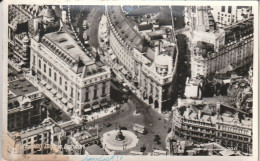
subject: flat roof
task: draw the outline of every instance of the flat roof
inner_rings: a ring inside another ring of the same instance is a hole
[[[91,155],[108,155],[108,153],[100,147],[98,145],[94,144],[92,145],[91,145],[85,148],[86,151]]]
[[[25,138],[40,134],[46,131],[50,130],[50,124],[48,125],[47,123],[46,126],[42,125],[41,127],[36,127],[36,129],[30,129],[30,131],[28,131],[20,132],[21,136],[21,138]]]
[[[24,78],[21,78],[15,81],[9,82],[9,86],[8,89],[17,96],[24,95],[38,91],[38,88],[32,85],[29,81]]]
[[[93,59],[92,61],[81,48],[75,40],[66,32],[52,32],[44,35],[47,38],[51,41],[63,51],[65,52],[75,60],[77,61],[79,60],[81,60],[85,63],[83,64],[93,63]]]

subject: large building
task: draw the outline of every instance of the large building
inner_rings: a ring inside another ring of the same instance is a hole
[[[37,17],[29,21],[29,35],[32,36],[30,48],[31,48],[30,57],[31,74],[39,88],[44,89],[45,94],[57,104],[66,112],[75,116],[81,116],[89,114],[94,111],[98,110],[108,105],[110,101],[110,70],[101,63],[100,62],[96,62],[90,58],[85,53],[69,33],[67,33],[67,29],[61,20],[57,17],[55,12],[52,8],[45,7]]]
[[[237,22],[245,20],[251,17],[252,15],[252,6],[213,6],[212,5],[211,12],[216,22],[218,28],[223,28],[227,26],[231,25]]]
[[[191,57],[191,72],[193,78],[201,75],[205,77],[211,75],[213,75],[217,72],[225,72],[229,67],[231,71],[232,70],[241,70],[248,69],[252,62],[253,56],[253,17],[235,23],[222,29],[216,27],[216,21],[213,17],[209,8],[207,7],[195,7],[191,8],[187,8],[186,19],[186,23],[190,28],[191,33],[189,43],[190,43]]]
[[[167,110],[168,107],[171,107],[171,103],[172,99],[171,90],[173,79],[176,73],[176,68],[178,53],[178,51],[171,31],[172,27],[171,20],[168,16],[167,21],[154,13],[153,7],[145,13],[143,13],[143,17],[152,17],[147,19],[147,23],[143,24],[140,17],[134,18],[136,16],[127,16],[120,6],[110,6],[106,8],[106,15],[108,20],[108,24],[110,32],[110,46],[117,59],[113,58],[118,65],[122,67],[121,71],[125,76],[129,80],[134,84],[139,91],[141,96],[140,97],[155,108],[160,112]],[[170,8],[163,8],[162,12],[170,13]]]
[[[216,104],[212,104],[205,102],[201,101],[187,100],[179,100],[178,106],[173,109],[173,121],[172,126],[173,132],[173,138],[179,138],[196,143],[203,143],[216,142],[221,145],[227,148],[231,148],[246,153],[252,153],[252,118],[248,117],[248,113],[219,102]]]
[[[43,154],[54,153],[58,153],[61,149],[62,136],[65,136],[65,132],[51,119],[47,117],[41,124],[37,125],[32,128],[25,130],[20,131],[22,132],[11,132],[10,134],[15,141],[16,141],[16,145],[19,145],[20,149],[23,154]]]
[[[8,82],[8,131],[15,131],[19,130],[36,125],[42,122],[46,117],[46,109],[43,109],[41,105],[42,102],[44,97],[42,91],[38,90],[37,88],[24,78],[20,78],[20,79]]]

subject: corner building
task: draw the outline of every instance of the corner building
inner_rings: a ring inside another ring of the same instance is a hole
[[[29,22],[29,32],[32,37],[31,42],[31,59],[30,63],[31,67],[31,75],[34,76],[38,83],[39,88],[45,89],[47,95],[54,101],[66,112],[75,116],[81,116],[89,114],[94,111],[98,110],[109,105],[110,99],[110,69],[102,65],[102,64],[91,59],[85,54],[77,44],[77,42],[66,31],[65,24],[63,27],[63,22],[58,18],[57,18],[53,9],[45,8],[42,12],[42,16],[37,17]]]

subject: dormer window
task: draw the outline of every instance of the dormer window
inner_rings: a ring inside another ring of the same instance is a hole
[[[67,45],[66,47],[68,50],[75,47],[74,45]]]
[[[57,41],[60,43],[67,41],[67,39],[63,38],[61,38]]]

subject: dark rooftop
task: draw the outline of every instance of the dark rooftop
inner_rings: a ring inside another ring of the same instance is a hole
[[[95,144],[91,145],[85,148],[86,151],[91,155],[108,155],[108,153],[102,149],[102,148]]]
[[[141,31],[147,30],[151,30],[153,26],[152,24],[142,24],[138,25],[138,30]]]
[[[93,64],[86,66],[86,67],[84,75],[84,78],[98,73],[104,72],[104,69],[100,68],[97,64]]]
[[[34,86],[28,81],[24,78],[20,78],[20,79],[15,81],[9,82],[9,90],[17,96],[24,95],[31,93],[36,92],[38,89]]]

